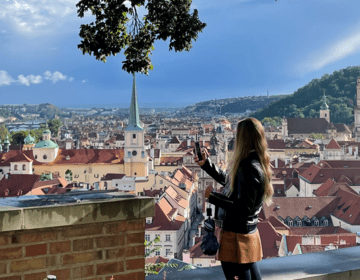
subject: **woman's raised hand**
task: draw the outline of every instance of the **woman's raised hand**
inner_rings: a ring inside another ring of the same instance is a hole
[[[199,165],[199,166],[203,166],[204,165],[206,160],[209,155],[207,149],[204,149],[203,147],[202,152],[202,158],[204,158],[200,161],[199,162],[199,157],[198,159],[196,152],[195,154],[195,149],[194,152],[194,159],[195,163]]]

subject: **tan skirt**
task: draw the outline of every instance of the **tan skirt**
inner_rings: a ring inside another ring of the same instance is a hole
[[[251,263],[259,261],[262,259],[263,255],[260,237],[258,229],[257,231],[251,234],[243,234],[226,231],[222,229],[220,232],[220,246],[217,257],[218,260],[227,262],[244,263]]]

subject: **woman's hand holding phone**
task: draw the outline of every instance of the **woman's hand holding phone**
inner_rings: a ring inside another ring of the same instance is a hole
[[[196,153],[194,148],[194,159],[195,163],[199,165],[199,166],[203,166],[204,165],[206,160],[209,155],[207,149],[202,149],[202,158],[204,158],[200,161]]]

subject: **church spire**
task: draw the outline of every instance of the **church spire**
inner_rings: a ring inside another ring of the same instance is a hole
[[[323,110],[328,110],[329,108],[329,107],[326,102],[326,100],[325,89],[323,92],[323,104],[322,104],[320,109]]]
[[[136,82],[135,73],[133,73],[133,79],[132,96],[131,100],[130,109],[129,122],[127,127],[126,130],[132,130],[130,131],[137,130],[143,130],[143,129],[140,124],[139,109],[138,107],[137,96]]]

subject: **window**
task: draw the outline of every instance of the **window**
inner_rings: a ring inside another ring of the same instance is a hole
[[[136,134],[133,134],[133,139],[136,139]]]
[[[297,221],[297,224],[300,228],[302,225],[302,221],[300,219]]]
[[[35,155],[35,159],[37,159],[37,155]]]
[[[148,254],[150,250],[150,249],[145,248],[145,254]]]
[[[328,226],[328,220],[324,220],[324,222],[323,220],[324,226]]]
[[[18,170],[18,165],[15,165],[14,168],[14,170]]]
[[[160,234],[155,234],[155,238],[159,238],[160,241]]]
[[[128,155],[128,157],[131,157],[131,152],[129,150]]]
[[[166,256],[170,253],[170,249],[166,249]]]
[[[26,166],[27,165],[23,164],[22,169],[24,172],[26,170]]]
[[[150,234],[145,234],[145,239],[146,241],[150,241]]]
[[[142,158],[146,157],[145,156],[145,152],[143,150],[141,153]]]
[[[156,256],[160,256],[160,251],[156,251],[155,254]]]
[[[47,155],[43,155],[43,159],[46,160],[47,159]]]
[[[202,264],[197,264],[197,266],[202,267]]]
[[[315,220],[314,223],[315,226],[319,226],[319,221],[317,220]]]
[[[170,234],[166,234],[166,241],[171,241],[170,238]]]
[[[288,221],[288,226],[292,227],[293,225],[293,221],[291,220]]]

